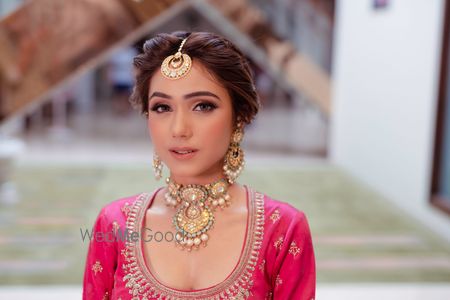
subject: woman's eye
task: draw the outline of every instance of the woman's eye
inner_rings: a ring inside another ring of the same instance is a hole
[[[168,105],[162,104],[158,104],[154,105],[151,109],[151,111],[155,111],[157,113],[162,113],[170,110],[170,107]]]
[[[206,102],[201,102],[203,103],[198,103],[194,108],[195,111],[199,111],[208,112],[213,110],[217,107],[215,104]],[[171,109],[169,105],[165,104],[155,104],[155,105],[151,107],[151,111],[153,111],[157,113],[162,113],[171,111]]]
[[[218,107],[216,105],[211,103],[203,102],[204,103],[200,103],[195,106],[194,110],[199,111],[211,111]]]

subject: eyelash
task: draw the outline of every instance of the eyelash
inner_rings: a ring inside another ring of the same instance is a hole
[[[151,111],[153,111],[159,114],[159,113],[163,113],[169,111],[170,107],[169,105],[165,104],[154,104],[156,105],[152,106]],[[199,106],[208,107],[205,109],[199,110],[205,112],[210,112],[217,108],[217,105],[214,104],[209,102],[202,102],[195,105],[195,108]],[[165,109],[162,111],[158,109],[163,108]]]

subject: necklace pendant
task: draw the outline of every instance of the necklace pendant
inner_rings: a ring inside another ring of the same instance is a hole
[[[168,178],[168,192],[165,196],[167,205],[174,207],[178,207],[172,221],[173,224],[176,229],[175,242],[175,246],[181,246],[182,250],[192,251],[194,249],[198,250],[202,244],[205,248],[209,239],[208,231],[213,228],[215,220],[213,213],[218,207],[224,208],[230,205],[230,197],[227,192],[228,187],[228,183],[225,179],[221,179],[211,184],[205,185],[190,184],[185,186],[177,184]]]
[[[193,247],[198,248],[202,243],[206,244],[208,237],[206,234],[213,226],[215,219],[211,211],[208,207],[202,207],[196,204],[193,204],[187,207],[180,207],[174,217],[173,223],[177,231],[177,243],[190,251]]]

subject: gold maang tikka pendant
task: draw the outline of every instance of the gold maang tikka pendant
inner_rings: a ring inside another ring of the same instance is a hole
[[[166,57],[162,63],[161,67],[161,71],[162,75],[169,79],[178,79],[184,77],[189,71],[192,65],[192,61],[189,55],[180,53],[182,48],[187,39],[186,37],[182,42],[177,52],[173,55]]]
[[[166,205],[178,208],[173,218],[172,222],[176,229],[175,241],[176,245],[188,250],[197,249],[202,245],[206,247],[209,238],[208,231],[213,228],[215,220],[213,213],[220,207],[222,209],[229,206],[231,202],[229,194],[227,192],[229,184],[225,179],[221,179],[213,183],[206,185],[200,185],[192,184],[184,186],[176,183],[168,178],[167,180],[168,186],[168,191],[165,195]]]

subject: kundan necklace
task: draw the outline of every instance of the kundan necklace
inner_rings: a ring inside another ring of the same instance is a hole
[[[183,185],[174,182],[171,178],[167,178],[166,181],[168,185],[168,192],[165,194],[166,204],[177,209],[172,221],[176,229],[175,241],[176,245],[189,251],[193,249],[199,249],[200,245],[206,246],[209,239],[208,231],[213,227],[215,220],[213,213],[218,208],[222,209],[229,206],[231,203],[228,191],[229,184],[226,179],[220,179],[212,183],[204,185],[195,184]]]

